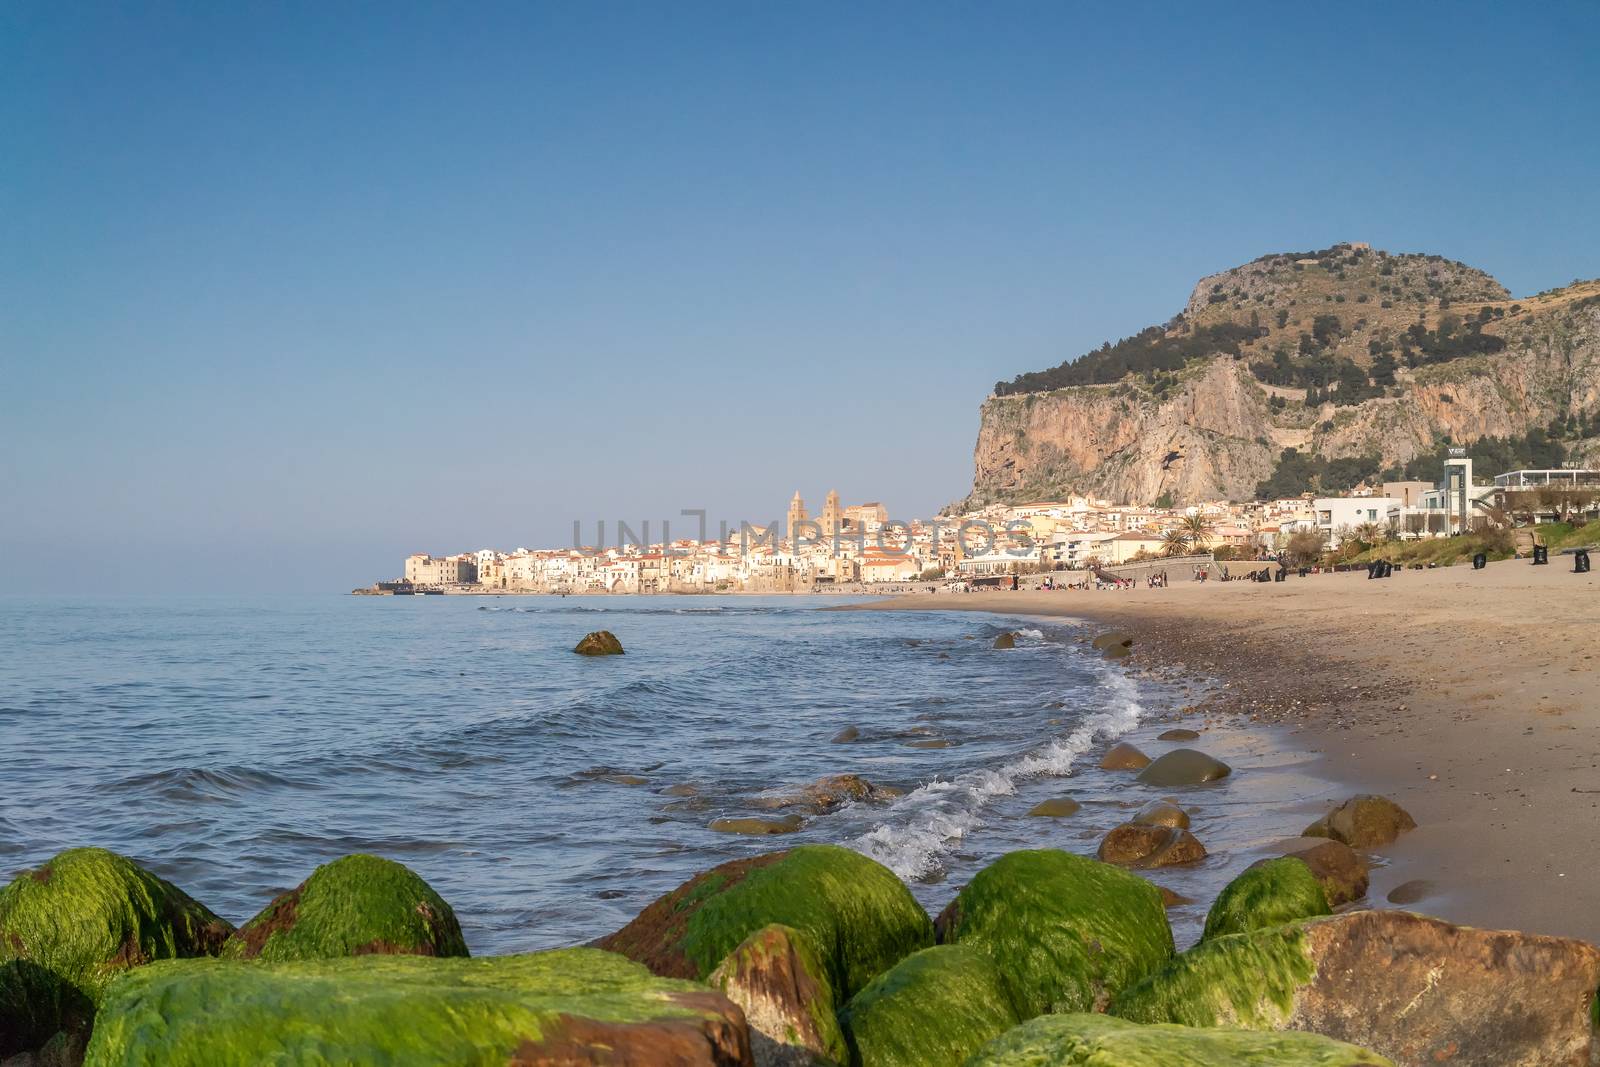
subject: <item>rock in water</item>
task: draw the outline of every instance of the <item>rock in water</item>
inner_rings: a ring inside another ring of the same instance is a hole
[[[1157,740],[1166,741],[1186,741],[1199,740],[1200,734],[1196,731],[1184,728],[1174,728],[1159,734]]]
[[[232,935],[221,950],[226,958],[277,960],[317,959],[374,954],[440,956],[465,956],[469,953],[453,910],[423,879],[403,865],[374,855],[352,854],[320,866],[298,887],[281,895]]]
[[[1061,797],[1048,799],[1040,802],[1028,811],[1028,816],[1051,817],[1066,817],[1074,814],[1082,807],[1078,802],[1070,798]]]
[[[1169,801],[1159,800],[1147,803],[1133,816],[1130,822],[1150,825],[1174,827],[1187,830],[1191,824],[1189,815],[1179,806]]]
[[[1462,927],[1403,911],[1356,911],[1301,923],[1207,940],[1175,959],[1160,972],[1118,996],[1110,1010],[1116,1015],[1139,1022],[1175,1022],[1191,1026],[1235,1025],[1264,1030],[1290,1029],[1318,1033],[1380,1052],[1402,1067],[1548,1067],[1589,1064],[1594,1034],[1589,1018],[1600,977],[1600,949],[1581,941]]]
[[[579,654],[592,656],[615,655],[624,654],[624,650],[619,640],[609,631],[603,630],[589,633],[575,646],[574,651]]]
[[[993,647],[996,649],[1013,649],[1016,643],[1014,633],[1008,632],[1000,635],[994,640]]]
[[[179,889],[120,855],[95,847],[64,851],[39,867],[19,874],[0,894],[0,1058],[41,1047],[60,1031],[68,1031],[67,1044],[86,1029],[109,984],[125,971],[156,960],[216,954],[233,928]]]
[[[596,943],[598,947],[621,953],[663,976],[703,979],[748,936],[773,922],[799,929],[821,953],[837,1000],[846,999],[907,954],[932,944],[932,923],[905,885],[891,870],[852,850],[832,845],[803,845],[793,849],[725,863],[700,874],[650,905],[626,926]]]
[[[1099,765],[1101,769],[1112,770],[1128,770],[1144,768],[1152,762],[1150,758],[1135,746],[1128,743],[1118,743],[1108,750]]]
[[[1386,798],[1373,795],[1359,795],[1348,800],[1306,828],[1302,836],[1330,838],[1355,848],[1374,848],[1392,843],[1403,833],[1416,828],[1416,822],[1405,810]]]
[[[1432,895],[1435,888],[1434,883],[1426,880],[1411,880],[1397,886],[1386,895],[1386,899],[1390,904],[1407,905],[1416,903]]]
[[[1019,1022],[993,960],[980,949],[964,945],[945,945],[922,950],[902,960],[851,999],[840,1018],[861,1067],[960,1067],[986,1043]]]
[[[1135,823],[1126,823],[1111,830],[1101,842],[1097,854],[1100,860],[1122,866],[1141,868],[1165,867],[1197,862],[1207,856],[1204,847],[1188,830],[1170,826]]]
[[[747,1031],[741,1011],[720,994],[693,983],[655,978],[644,968],[612,954],[581,948],[483,959],[351,958],[274,962],[188,961],[145,968],[113,989],[96,1022],[87,1061],[101,1067],[161,1064],[236,1067],[273,1063],[416,1064],[670,1064],[683,1067],[744,1067],[752,1062]]]
[[[1023,1024],[994,1040],[969,1061],[967,1067],[1034,1067],[1080,1064],[1096,1067],[1345,1067],[1394,1067],[1387,1059],[1348,1044],[1317,1035],[1294,1033],[1264,1033],[1233,1029],[1197,1029],[1173,1025],[1139,1025],[1102,1015],[1065,1014],[1044,1016]]]
[[[1303,838],[1288,842],[1286,851],[1288,855],[1305,863],[1321,884],[1331,909],[1364,898],[1369,884],[1369,867],[1367,861],[1348,846],[1338,841]],[[1254,867],[1271,861],[1262,859]]]
[[[769,819],[750,817],[716,819],[709,824],[709,829],[715,832],[745,835],[775,835],[793,833],[803,828],[803,819],[798,814],[791,814],[781,818]]]
[[[1330,905],[1320,882],[1305,863],[1295,857],[1281,857],[1250,868],[1228,884],[1219,895],[1208,914],[1202,940],[1260,929],[1331,913]]]
[[[728,955],[706,981],[744,1011],[750,1030],[757,1066],[812,1062],[849,1063],[849,1051],[836,1016],[834,994],[821,956],[805,935],[794,928],[774,923],[757,930]]]
[[[1003,856],[979,872],[938,919],[941,942],[982,948],[994,961],[1021,1018],[1049,1012],[1095,1010],[1119,990],[1156,971],[1169,960],[1175,947],[1159,889],[1147,881],[1110,865],[1059,850],[1020,850]]]
[[[1221,779],[1231,774],[1231,768],[1225,763],[1197,750],[1184,748],[1173,750],[1162,755],[1143,769],[1137,779],[1142,783],[1167,788],[1200,784]]]
[[[1121,631],[1109,631],[1096,636],[1091,642],[1091,647],[1097,650],[1105,651],[1115,648],[1131,648],[1134,642],[1133,636]]]
[[[860,732],[858,728],[852,725],[843,728],[833,735],[831,739],[831,743],[848,743],[857,740],[860,736]]]
[[[800,801],[821,812],[830,812],[852,801],[881,799],[891,793],[856,774],[840,774],[821,778],[807,786],[801,792]]]

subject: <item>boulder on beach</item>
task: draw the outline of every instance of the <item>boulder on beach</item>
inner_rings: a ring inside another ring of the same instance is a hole
[[[1146,767],[1152,762],[1149,756],[1130,743],[1119,742],[1106,752],[1099,765],[1102,770],[1135,770]]]
[[[1197,750],[1186,748],[1180,748],[1165,753],[1143,768],[1137,779],[1142,783],[1165,788],[1196,785],[1218,780],[1231,774],[1231,767],[1225,763]]]
[[[1161,894],[1154,885],[1119,868],[1056,849],[1012,851],[977,873],[939,917],[940,942],[982,948],[995,961],[1019,1017],[1027,1018],[1047,1012],[1097,1010],[1121,989],[1156,971],[1169,960],[1175,949]]]
[[[796,832],[803,828],[804,822],[799,814],[790,814],[779,818],[739,817],[720,818],[712,821],[708,828],[715,832],[753,836],[786,834]]]
[[[57,1042],[70,1044],[85,1030],[111,982],[130,969],[158,960],[213,955],[233,930],[230,925],[176,887],[120,855],[98,848],[79,848],[62,852],[38,867],[21,873],[0,892],[0,1058],[42,1047],[63,1030],[68,1034]]]
[[[1294,857],[1280,857],[1250,868],[1234,879],[1222,890],[1207,915],[1202,940],[1275,926],[1331,913],[1331,909],[1321,884],[1307,864]]]
[[[1043,817],[1066,817],[1075,814],[1081,807],[1080,803],[1070,797],[1060,797],[1047,799],[1036,804],[1026,813],[1030,816]]]
[[[1183,728],[1173,728],[1158,735],[1157,740],[1164,741],[1192,741],[1200,738],[1200,733],[1191,729]]]
[[[1130,648],[1134,642],[1133,636],[1122,631],[1113,630],[1097,635],[1091,642],[1091,647],[1101,651],[1117,648]]]
[[[1189,829],[1191,822],[1188,813],[1177,804],[1164,800],[1155,800],[1142,806],[1129,821],[1133,823]]]
[[[1127,867],[1150,868],[1173,866],[1197,862],[1207,855],[1202,844],[1188,830],[1173,826],[1138,823],[1125,823],[1108,831],[1097,851],[1097,857],[1105,862]]]
[[[280,961],[184,961],[147,967],[114,986],[96,1022],[87,1060],[98,1067],[180,1064],[228,1067],[273,1063],[518,1063],[522,1064],[665,1063],[687,1067],[730,1067],[752,1063],[743,1013],[722,995],[695,983],[657,978],[640,966],[610,953],[577,948],[483,959],[396,957]]]
[[[597,941],[597,947],[618,952],[667,977],[703,979],[746,938],[769,923],[781,923],[803,932],[821,955],[837,1000],[847,999],[875,977],[912,952],[933,944],[931,921],[902,881],[891,870],[852,850],[832,845],[803,845],[790,850],[727,862],[701,873],[656,901],[620,930]]]
[[[914,953],[877,978],[851,999],[839,1017],[853,1054],[853,1062],[861,1067],[960,1067],[987,1042],[1011,1028],[1019,1021],[993,960],[982,949],[960,944],[936,946]]]
[[[1392,843],[1403,833],[1416,828],[1415,820],[1402,808],[1387,798],[1373,795],[1358,795],[1347,800],[1305,829],[1302,836],[1329,838],[1355,848],[1376,848]]]
[[[834,994],[820,953],[806,935],[791,927],[774,922],[752,933],[719,964],[706,981],[743,1011],[751,1031],[751,1042],[757,1067],[768,1064],[849,1063],[849,1053],[836,1014]]]
[[[1015,634],[1011,632],[1007,632],[999,635],[992,644],[995,649],[1014,649],[1016,644]]]
[[[621,655],[625,652],[618,638],[609,631],[603,630],[590,633],[584,636],[575,647],[573,651],[578,654],[590,656]]]
[[[1306,864],[1322,886],[1331,909],[1359,900],[1366,895],[1369,883],[1369,866],[1366,860],[1347,845],[1333,840],[1310,838],[1297,838],[1280,845],[1285,854]],[[1272,861],[1264,858],[1252,866],[1258,866]]]
[[[1600,950],[1582,941],[1463,927],[1406,912],[1366,910],[1206,940],[1114,999],[1111,1014],[1141,1022],[1170,1022],[1193,1026],[1235,1025],[1252,1029],[1308,1031],[1347,1041],[1390,1057],[1399,1067],[1542,1067],[1589,1064],[1594,1034],[1590,1017],[1600,976]]]
[[[376,954],[388,955],[465,956],[469,953],[453,910],[422,878],[403,865],[381,857],[357,853],[321,865],[297,887],[277,897],[229,938],[220,954],[226,958],[277,960],[317,959]]]
[[[966,1067],[1039,1067],[1080,1064],[1089,1067],[1329,1067],[1394,1067],[1389,1060],[1344,1042],[1308,1033],[1269,1033],[1223,1028],[1202,1030],[1170,1024],[1142,1025],[1099,1014],[1059,1014],[1042,1016],[1013,1029],[985,1046]]]

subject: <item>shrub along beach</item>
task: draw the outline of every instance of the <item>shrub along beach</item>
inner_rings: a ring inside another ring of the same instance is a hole
[[[8,1065],[240,1065],[272,1062],[510,1064],[832,1064],[841,1067],[1253,1065],[1576,1065],[1592,1063],[1600,949],[1558,933],[1587,933],[1591,879],[1581,865],[1544,877],[1549,839],[1513,806],[1542,777],[1562,789],[1579,740],[1557,732],[1594,680],[1586,669],[1569,672],[1572,690],[1546,681],[1560,655],[1589,656],[1571,628],[1594,616],[1588,605],[1524,620],[1517,605],[1594,593],[1588,578],[1500,563],[1487,570],[1414,573],[1386,583],[1333,574],[1290,583],[1094,594],[1021,593],[953,598],[961,607],[1116,618],[1092,643],[1131,671],[1206,672],[1224,680],[1221,695],[1191,711],[1200,726],[1229,715],[1252,716],[1329,739],[1331,768],[1372,785],[1305,825],[1284,814],[1284,854],[1242,869],[1211,904],[1200,942],[1179,952],[1166,911],[1174,899],[1142,873],[1207,855],[1190,830],[1185,798],[1233,772],[1205,750],[1203,732],[1174,728],[1160,739],[1181,744],[1152,759],[1128,743],[1106,746],[1099,759],[1167,792],[1103,836],[1095,859],[1055,848],[1010,851],[977,872],[932,916],[893,872],[852,849],[815,843],[730,861],[699,873],[590,946],[471,959],[453,908],[411,870],[388,859],[356,854],[322,865],[238,928],[131,860],[97,848],[72,849],[20,875],[0,893],[0,1058]],[[1378,901],[1369,892],[1370,865],[1428,870],[1449,892],[1399,887]],[[1468,753],[1482,747],[1529,778],[1472,783]],[[1470,649],[1452,647],[1451,614],[1477,611]],[[1419,899],[1467,926],[1383,905]],[[1448,744],[1464,707],[1477,711],[1471,735]],[[1476,882],[1477,872],[1515,855],[1517,871]],[[621,650],[597,634],[581,650]],[[1490,834],[1491,812],[1515,834]]]

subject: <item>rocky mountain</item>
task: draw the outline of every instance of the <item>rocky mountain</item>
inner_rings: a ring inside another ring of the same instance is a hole
[[[1047,370],[1000,383],[982,407],[971,505],[1055,497],[1072,491],[1126,502],[1189,502],[1311,490],[1339,491],[1364,478],[1437,475],[1445,445],[1465,445],[1488,466],[1600,459],[1600,279],[1517,299],[1487,273],[1438,256],[1390,253],[1343,243],[1317,252],[1272,254],[1200,280],[1184,309],[1170,321]]]

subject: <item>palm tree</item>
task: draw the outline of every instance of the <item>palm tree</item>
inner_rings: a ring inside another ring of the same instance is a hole
[[[1354,538],[1367,546],[1375,547],[1383,543],[1387,540],[1388,529],[1385,525],[1374,522],[1365,522],[1356,527],[1354,531]]]
[[[1179,527],[1187,539],[1197,547],[1203,547],[1210,539],[1216,527],[1215,521],[1210,517],[1198,511],[1185,517],[1181,522]]]
[[[1163,555],[1170,557],[1185,555],[1190,549],[1190,539],[1187,533],[1181,528],[1166,530],[1162,537]]]

